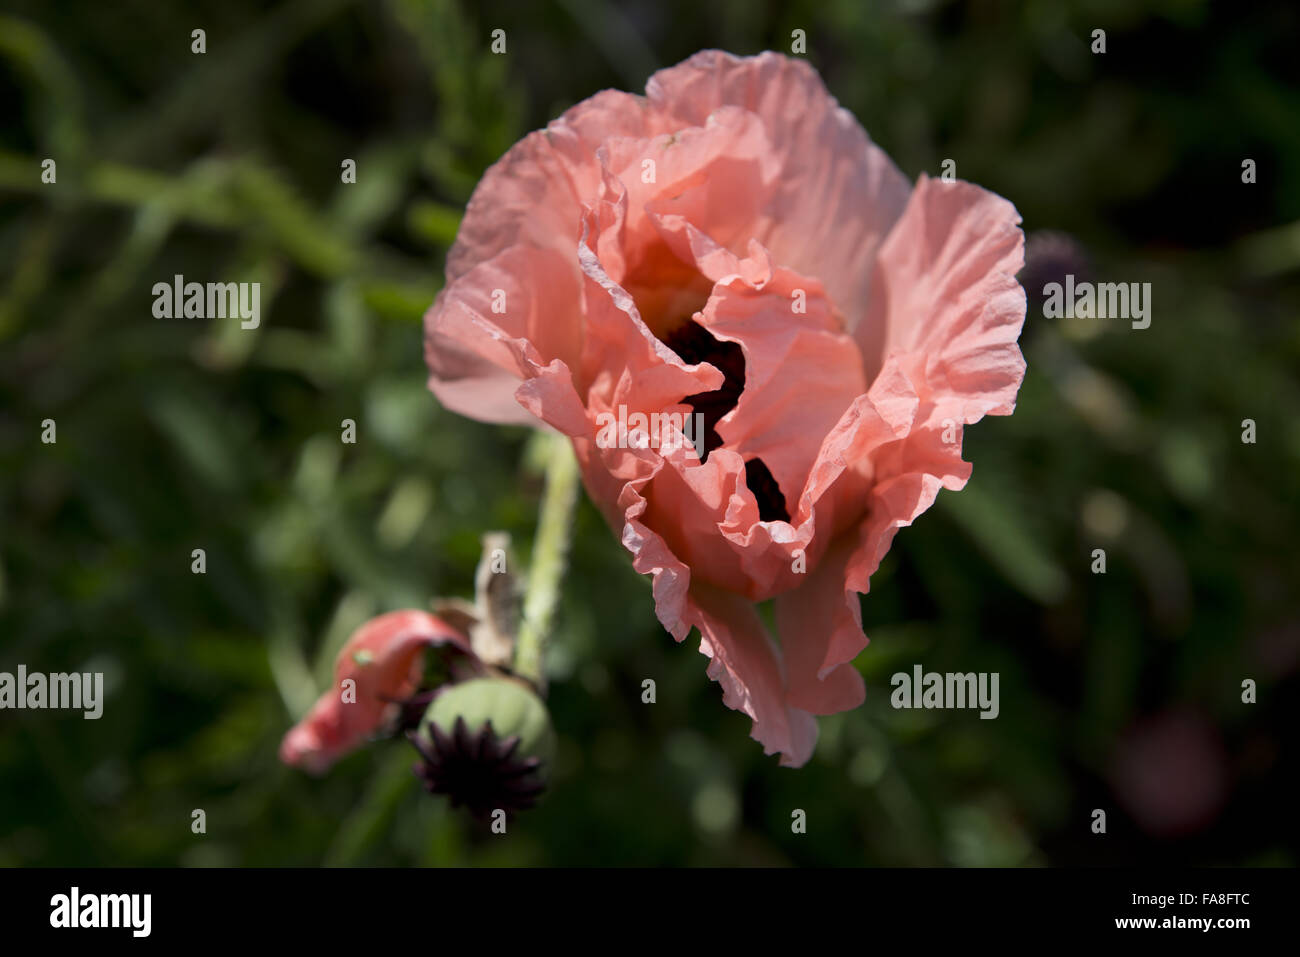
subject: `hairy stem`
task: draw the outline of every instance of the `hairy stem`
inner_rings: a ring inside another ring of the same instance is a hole
[[[515,672],[533,683],[540,693],[545,693],[544,651],[551,632],[562,579],[566,569],[574,508],[579,486],[579,469],[569,442],[561,435],[548,435],[546,439],[545,466],[546,483],[543,495],[514,661]]]

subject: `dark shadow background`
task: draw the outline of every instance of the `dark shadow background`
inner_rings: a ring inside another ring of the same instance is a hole
[[[0,864],[893,864],[922,865],[1295,864],[1300,561],[1296,559],[1300,341],[1300,8],[1289,2],[739,2],[462,4],[432,0],[5,2],[0,41],[0,670],[104,670],[111,689],[101,721],[66,712],[0,711]],[[748,737],[749,719],[723,707],[693,638],[678,646],[656,624],[649,589],[591,506],[583,504],[554,654],[551,704],[562,747],[548,801],[497,838],[416,789],[405,743],[369,747],[317,781],[279,765],[276,744],[323,684],[347,632],[374,613],[470,592],[481,532],[507,528],[527,555],[541,486],[526,431],[475,424],[443,411],[425,390],[419,318],[436,293],[462,208],[481,172],[521,135],[605,86],[641,90],[649,73],[707,47],[786,50],[797,27],[829,88],[911,178],[954,158],[958,174],[1009,197],[1024,215],[1036,285],[1066,271],[1153,286],[1152,326],[1045,319],[1032,305],[1022,342],[1030,366],[1014,417],[989,419],[965,433],[974,478],[901,533],[862,606],[871,644],[858,660],[870,690],[862,709],[822,721],[820,749],[804,770],[782,770]],[[916,663],[934,671],[999,671],[1002,715],[891,710],[889,676]],[[261,281],[262,327],[245,333],[236,322],[153,319],[151,286],[178,273],[197,281]],[[207,549],[207,575],[190,574],[191,549]],[[640,704],[641,680],[657,679],[658,704]],[[507,30],[507,55],[488,52],[492,29]],[[339,443],[342,419],[356,419],[358,444]],[[358,183],[340,184],[342,159],[357,160]],[[792,809],[807,810],[808,834],[791,834]],[[57,159],[57,184],[40,183],[43,158]],[[1108,834],[1091,833],[1092,809],[1107,810]],[[1258,682],[1258,704],[1241,703],[1245,678]],[[206,810],[207,834],[190,833],[194,808]],[[1106,54],[1089,52],[1093,29],[1106,30]],[[57,444],[40,443],[44,419],[57,421]],[[208,52],[191,54],[191,30],[202,27]],[[1107,551],[1106,575],[1089,571],[1097,547]],[[1257,443],[1242,444],[1244,418],[1256,421]],[[1241,182],[1245,158],[1257,162],[1257,183]]]

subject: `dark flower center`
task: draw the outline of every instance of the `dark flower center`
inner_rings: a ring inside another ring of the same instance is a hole
[[[724,444],[716,428],[722,417],[736,407],[746,382],[745,360],[742,348],[738,343],[720,340],[694,320],[688,320],[675,328],[662,340],[687,364],[710,363],[723,373],[724,383],[719,389],[687,396],[681,401],[702,417],[704,439],[702,461],[707,461],[709,453]],[[747,485],[757,500],[761,521],[789,521],[790,517],[783,494],[771,471],[761,459],[751,459],[745,463]]]
[[[767,465],[759,457],[746,461],[745,465],[747,486],[755,496],[759,509],[760,519],[764,521],[782,521],[789,522],[790,518],[785,499],[775,479]]]
[[[408,732],[408,738],[422,757],[415,767],[415,772],[430,793],[447,795],[453,807],[463,806],[477,818],[488,819],[498,808],[509,814],[534,806],[546,787],[539,757],[518,755],[520,736],[498,737],[489,721],[475,732],[471,732],[463,718],[458,717],[449,734],[431,722],[427,724],[428,738],[424,741],[418,733]]]

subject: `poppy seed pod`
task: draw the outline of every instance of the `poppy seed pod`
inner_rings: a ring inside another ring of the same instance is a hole
[[[447,688],[430,705],[417,731],[409,736],[422,759],[414,769],[430,793],[445,794],[454,806],[464,806],[474,815],[485,819],[498,809],[510,812],[531,808],[543,793],[555,751],[555,736],[545,704],[531,689],[511,678],[479,678]]]

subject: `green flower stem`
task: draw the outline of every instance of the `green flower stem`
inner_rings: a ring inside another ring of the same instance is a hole
[[[534,684],[540,694],[545,694],[546,682],[543,656],[552,627],[562,579],[567,566],[573,516],[579,485],[579,472],[577,462],[568,439],[558,434],[546,437],[545,466],[546,481],[514,658],[514,671]]]

